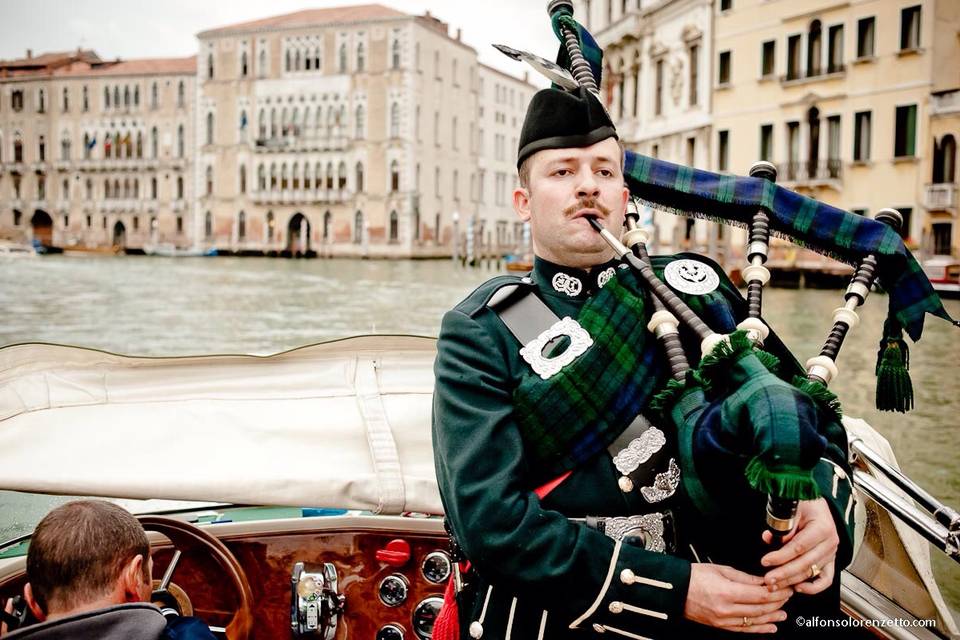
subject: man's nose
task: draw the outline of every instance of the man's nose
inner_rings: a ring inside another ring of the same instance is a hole
[[[577,193],[578,197],[595,197],[599,196],[599,185],[593,172],[589,167],[585,170],[580,172],[577,189]]]

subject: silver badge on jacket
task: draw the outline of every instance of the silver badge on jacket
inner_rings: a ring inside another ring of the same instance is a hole
[[[691,259],[680,259],[669,263],[664,269],[664,280],[674,289],[682,293],[697,295],[707,294],[718,288],[720,280],[717,273],[707,264]]]

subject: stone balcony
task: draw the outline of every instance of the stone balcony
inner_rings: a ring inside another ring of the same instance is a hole
[[[925,185],[923,204],[926,209],[932,211],[957,211],[957,183],[936,183]]]
[[[294,137],[290,136],[271,138],[259,138],[255,140],[253,149],[255,153],[278,153],[324,151],[343,151],[348,149],[351,139],[343,134],[336,136],[304,136]]]
[[[353,196],[353,192],[345,188],[343,189],[335,189],[277,190],[255,191],[250,193],[250,198],[257,204],[328,204],[348,202]]]

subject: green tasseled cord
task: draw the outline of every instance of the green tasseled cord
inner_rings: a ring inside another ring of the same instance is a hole
[[[760,457],[755,457],[749,463],[745,471],[746,479],[753,488],[759,492],[774,495],[785,499],[796,500],[812,500],[820,497],[819,487],[814,479],[812,470],[805,470],[793,468],[772,469],[768,468]]]
[[[909,366],[909,348],[903,337],[902,328],[895,318],[890,317],[885,321],[883,335],[879,346],[876,370],[877,377],[876,406],[880,411],[897,411],[903,413],[913,408],[914,402],[912,383],[908,372]]]

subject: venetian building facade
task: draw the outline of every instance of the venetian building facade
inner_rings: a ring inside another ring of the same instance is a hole
[[[481,248],[498,254],[511,253],[522,255],[531,251],[529,233],[514,211],[512,204],[512,191],[518,187],[517,155],[519,150],[519,137],[527,107],[537,89],[529,83],[528,76],[519,79],[486,65],[480,64],[478,79],[478,101],[476,109],[477,133],[476,147],[478,163],[475,193],[474,217],[479,221],[475,235],[482,239]]]
[[[591,32],[604,50],[604,80],[601,89],[621,139],[628,148],[650,156],[701,168],[710,168],[712,40],[713,10],[710,0],[664,0],[657,2],[634,0],[576,0],[574,14]],[[730,232],[708,221],[648,210],[648,221],[653,224],[655,252],[697,250],[724,261]]]
[[[102,61],[93,51],[77,51],[16,59],[0,62],[0,237],[78,251],[117,248],[135,251],[160,243],[189,244],[191,224],[193,121],[195,58]]]
[[[393,257],[427,257],[452,253],[455,212],[469,212],[477,162],[474,115],[477,102],[476,52],[448,33],[448,25],[430,16],[412,16],[376,4],[305,11],[199,33],[197,185],[197,235],[204,244],[241,253],[246,251],[298,255]]]
[[[909,246],[924,253],[957,253],[956,143],[958,136],[960,73],[960,5],[954,0],[875,0],[853,3],[812,0],[801,5],[784,1],[724,0],[718,3],[716,21],[714,120],[717,168],[742,173],[758,158],[777,164],[780,183],[834,205],[871,216],[884,206],[899,209],[907,223],[903,233]]]

